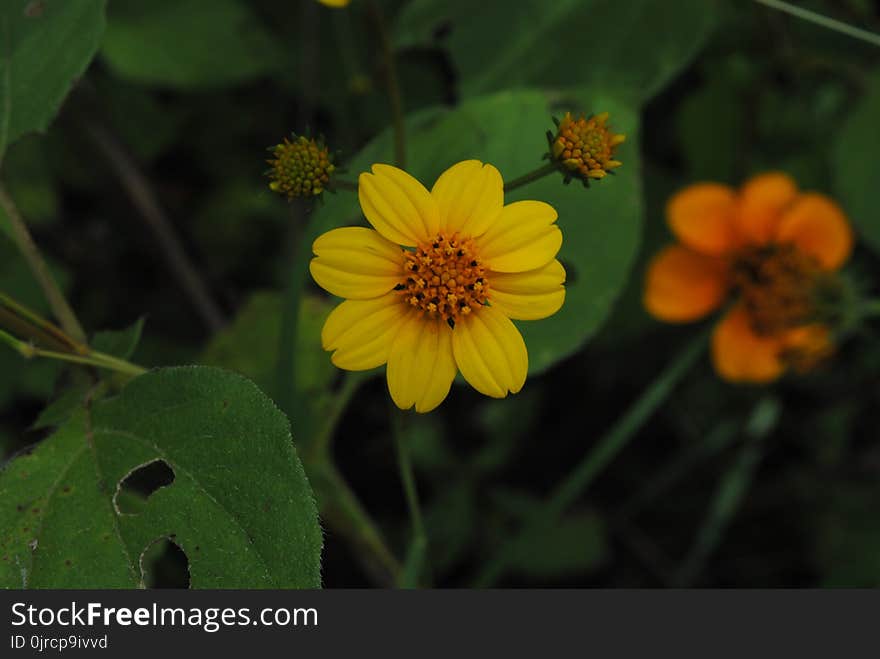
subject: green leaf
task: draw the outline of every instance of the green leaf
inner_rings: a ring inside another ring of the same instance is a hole
[[[719,7],[714,0],[679,0],[673,3],[650,0],[553,0],[520,0],[513,5],[508,0],[413,0],[401,13],[394,32],[397,46],[423,46],[431,43],[439,28],[449,28],[449,35],[440,42],[449,50],[462,82],[462,92],[465,96],[519,86],[536,86],[546,88],[585,88],[615,91],[618,96],[634,101],[646,100],[694,56],[713,27]]]
[[[600,516],[593,510],[583,510],[566,516],[552,526],[522,537],[518,542],[516,553],[511,558],[511,568],[529,577],[541,579],[551,579],[589,571],[596,568],[605,558],[608,552],[605,526]],[[495,494],[495,503],[506,512],[522,520],[529,520],[543,514],[542,502],[522,492],[503,490]]]
[[[140,341],[145,320],[141,318],[124,330],[108,330],[97,332],[92,339],[92,348],[100,352],[125,360],[131,359]]]
[[[279,294],[272,292],[257,292],[252,295],[239,311],[233,323],[222,331],[215,335],[201,357],[200,362],[235,371],[252,379],[264,390],[271,392],[275,384],[275,374],[282,308],[282,301]],[[298,389],[302,392],[312,392],[326,389],[330,384],[336,371],[321,348],[320,331],[332,308],[324,298],[306,297],[301,305],[296,351],[298,358],[296,364],[296,380]]]
[[[154,542],[169,537],[188,557],[192,588],[318,587],[320,583],[320,555],[322,538],[312,493],[292,443],[287,420],[252,383],[236,375],[204,366],[157,370],[133,380],[119,397],[94,404],[91,409],[79,411],[68,423],[26,455],[11,461],[0,473],[0,587],[57,588],[139,587],[143,579],[141,557]],[[161,459],[175,476],[171,484],[153,491],[139,514],[119,514],[115,499],[123,481],[134,471]]]
[[[82,75],[97,50],[105,26],[104,11],[106,0],[5,0],[0,8],[0,159],[8,145],[26,133],[46,129],[75,80]]]
[[[625,166],[588,190],[577,183],[564,187],[561,176],[552,175],[507,195],[506,202],[529,198],[548,202],[557,209],[564,240],[559,256],[568,273],[566,302],[561,311],[548,319],[517,323],[528,346],[530,372],[533,376],[579,349],[599,328],[626,280],[639,243],[642,209],[637,115],[631,108],[596,92],[588,109],[611,111],[614,129],[628,135],[618,154]],[[408,119],[408,171],[430,188],[440,172],[459,161],[473,157],[497,166],[507,181],[538,167],[547,146],[544,134],[556,109],[546,93],[535,91],[516,91],[475,98],[452,110],[436,109],[417,113]],[[342,193],[327,196],[326,204],[317,210],[313,234],[306,239],[311,242],[318,234],[335,227],[364,222],[356,195]],[[374,162],[392,162],[390,134],[386,132],[366,146],[346,167],[355,174],[368,169]]]
[[[185,88],[196,87],[213,87],[243,82],[273,71],[283,64],[278,45],[253,14],[247,4],[238,0],[115,0],[110,6],[107,32],[101,53],[108,65],[118,76],[136,82]]]
[[[877,119],[880,114],[880,74],[869,84],[865,95],[846,119],[837,137],[832,156],[836,190],[849,217],[873,250],[880,251],[880,214],[877,210],[875,193],[880,185],[880,174],[875,155],[880,149],[880,134],[877,130]]]

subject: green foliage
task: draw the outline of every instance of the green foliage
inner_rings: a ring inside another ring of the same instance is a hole
[[[880,149],[880,134],[877,130],[877,119],[880,114],[880,75],[874,75],[864,96],[849,115],[841,128],[834,145],[833,160],[834,182],[848,215],[859,230],[869,246],[876,251],[880,251],[880,215],[875,194],[880,184],[880,169],[877,165],[875,155]]]
[[[320,555],[322,538],[310,489],[294,449],[286,419],[253,384],[235,375],[204,367],[158,370],[132,381],[119,397],[98,403],[77,413],[55,434],[28,453],[11,461],[0,474],[0,585],[7,587],[137,587],[143,580],[141,556],[158,539],[169,538],[187,554],[192,587],[317,587],[320,583]],[[159,459],[174,472],[174,482],[153,492],[138,515],[120,513],[115,496],[130,473]]]
[[[201,361],[206,364],[218,366],[238,372],[254,380],[263,390],[272,391],[275,385],[276,354],[280,339],[282,303],[279,294],[267,292],[256,292],[241,308],[233,324],[215,336],[202,355]],[[301,393],[322,392],[327,389],[336,371],[321,348],[320,331],[332,307],[326,299],[307,296],[303,301],[300,313],[297,340],[296,382]]]
[[[587,192],[579,185],[562,186],[562,176],[550,176],[507,196],[506,203],[522,199],[540,199],[554,205],[565,238],[559,257],[567,269],[566,301],[561,312],[543,321],[518,323],[530,352],[530,374],[535,375],[577,350],[601,325],[625,281],[638,245],[642,210],[639,174],[638,119],[628,107],[614,100],[594,94],[587,110],[609,110],[613,115],[615,129],[628,134],[628,141],[620,148],[620,159],[625,162],[625,174],[603,180]],[[547,148],[544,128],[553,126],[550,119],[556,107],[549,95],[538,91],[505,92],[473,99],[452,110],[429,110],[411,117],[408,122],[409,171],[429,188],[443,170],[463,159],[476,158],[495,165],[508,181],[534,168]],[[318,212],[316,233],[363,220],[355,196],[336,194]],[[391,136],[387,132],[366,146],[348,165],[352,171],[367,171],[372,163],[391,161]]]
[[[442,27],[451,33],[439,43],[449,50],[461,79],[461,90],[466,96],[522,86],[569,89],[575,88],[612,93],[631,102],[645,101],[667,82],[696,52],[714,25],[719,4],[714,0],[680,0],[674,3],[639,0],[620,2],[613,0],[521,0],[513,4],[505,0],[414,0],[405,7],[396,26],[397,44],[403,46],[430,44],[437,30]]]
[[[104,30],[104,8],[107,0],[45,0],[39,3],[28,0],[7,0],[0,7],[0,160],[7,146],[26,133],[45,130],[74,82],[85,70],[97,49]]]
[[[274,71],[281,65],[279,47],[252,14],[247,4],[238,0],[153,0],[147,3],[137,0],[115,0],[110,6],[108,28],[101,52],[103,57],[112,70],[122,78],[142,83],[184,88],[207,87],[239,83]]]

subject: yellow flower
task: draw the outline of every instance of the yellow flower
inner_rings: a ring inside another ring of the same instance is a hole
[[[569,112],[558,125],[558,131],[554,137],[550,132],[551,155],[570,175],[580,177],[585,183],[592,179],[602,179],[611,171],[621,166],[621,162],[614,159],[616,147],[625,142],[625,135],[613,133],[607,122],[610,113],[604,112],[588,119],[583,116],[575,121]]]
[[[322,332],[322,343],[339,369],[368,370],[387,363],[387,383],[392,398],[398,407],[428,413],[444,400],[459,369],[467,382],[484,395],[500,398],[523,388],[528,368],[528,355],[522,336],[510,319],[533,320],[548,317],[560,309],[565,298],[565,270],[555,257],[563,242],[554,207],[540,201],[521,201],[504,205],[502,177],[495,167],[473,160],[457,163],[441,175],[430,192],[415,178],[395,167],[378,163],[359,177],[359,197],[362,210],[373,228],[349,227],[329,231],[314,241],[310,270],[317,284],[345,300],[329,315]]]
[[[329,7],[337,8],[341,8],[345,7],[349,4],[350,0],[317,0],[322,4]]]

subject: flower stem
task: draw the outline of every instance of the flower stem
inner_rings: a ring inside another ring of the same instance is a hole
[[[509,192],[519,187],[526,185],[542,178],[558,170],[556,164],[552,163],[547,163],[536,169],[524,175],[509,182],[504,185],[504,191]]]
[[[89,351],[88,347],[75,341],[54,324],[45,319],[4,293],[0,292],[0,323],[20,336],[30,339],[37,344],[62,351],[80,354],[85,354]]]
[[[828,17],[781,0],[754,0],[759,4],[783,12],[825,28],[880,47],[880,35]]]
[[[357,182],[355,182],[333,178],[327,186],[327,189],[332,192],[339,190],[357,192],[359,188]]]
[[[378,3],[374,0],[368,5],[375,24],[382,54],[388,96],[392,114],[392,121],[394,136],[394,152],[395,164],[402,169],[406,167],[406,142],[403,106],[394,53],[388,29],[381,9]]]
[[[4,185],[0,181],[0,206],[5,212],[12,229],[12,236],[19,250],[25,258],[34,276],[41,287],[50,306],[65,332],[77,342],[86,344],[86,335],[76,316],[57,284],[30,233],[14,202],[8,193]]]
[[[18,339],[0,329],[0,340],[18,352],[23,358],[30,359],[36,357],[41,357],[120,372],[128,375],[137,376],[146,373],[146,369],[128,362],[97,351],[91,351],[85,355],[62,352],[40,348]]]
[[[309,440],[308,451],[319,458],[329,454],[330,446],[335,430],[352,397],[364,379],[362,373],[345,372],[341,386],[333,401],[332,406],[325,416],[323,424],[314,437]]]
[[[673,587],[689,587],[702,571],[706,561],[722,539],[723,533],[738,510],[752,481],[762,456],[763,449],[761,444],[775,426],[775,421],[778,416],[778,402],[770,398],[760,400],[746,428],[746,439],[736,459],[720,481],[703,523],[692,546],[673,579]],[[772,416],[772,423],[754,422],[760,416]]]
[[[391,416],[392,433],[394,437],[399,469],[409,511],[412,527],[412,539],[403,570],[400,576],[399,585],[403,588],[417,588],[424,568],[427,546],[427,536],[423,522],[415,478],[409,453],[409,449],[405,432],[405,413],[392,406]]]
[[[663,403],[703,352],[709,335],[705,332],[686,346],[660,374],[595,446],[568,475],[514,539],[507,543],[485,567],[474,582],[474,587],[488,587],[494,584],[507,570],[514,559],[520,555],[522,545],[545,529],[553,526],[567,509],[577,500],[603,470],[636,435],[638,431]]]

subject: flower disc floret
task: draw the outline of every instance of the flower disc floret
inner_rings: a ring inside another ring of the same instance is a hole
[[[272,168],[267,172],[270,179],[269,189],[291,199],[298,197],[307,197],[320,195],[325,189],[335,169],[329,151],[323,143],[303,136],[294,136],[292,141],[285,138],[283,142],[270,148],[274,157],[267,161]]]
[[[623,164],[615,158],[616,148],[625,141],[625,135],[613,133],[608,123],[609,113],[605,112],[589,118],[581,117],[575,120],[570,113],[566,114],[558,126],[558,130],[551,142],[551,156],[569,172],[586,181],[592,179],[602,179],[610,172]]]

